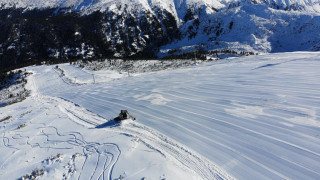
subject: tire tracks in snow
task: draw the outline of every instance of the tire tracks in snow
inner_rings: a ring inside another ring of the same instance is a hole
[[[40,131],[36,134],[34,138],[27,140],[26,144],[32,148],[38,147],[48,149],[72,149],[75,147],[83,148],[83,153],[86,158],[83,163],[81,172],[79,174],[78,179],[95,179],[95,177],[102,177],[102,179],[111,179],[113,169],[119,158],[121,151],[116,143],[107,143],[89,142],[85,141],[83,135],[78,132],[59,132],[59,129],[50,123],[48,124],[41,124],[41,127],[37,127]],[[43,95],[38,92],[39,91],[32,75],[29,79],[32,92],[31,98],[42,105],[42,106],[55,107],[73,121],[83,126],[92,128],[102,123],[106,122],[106,120],[82,108],[78,105],[64,99]],[[96,165],[91,172],[86,171],[84,168],[87,164],[88,166],[94,161]],[[44,141],[38,140],[35,138],[43,136],[47,139]],[[98,164],[103,164],[103,168],[98,168]],[[30,122],[30,126],[38,124]],[[62,115],[56,114],[51,114],[59,117]],[[93,157],[99,157],[96,159]]]
[[[221,170],[215,165],[211,162],[184,147],[162,135],[136,122],[124,126],[120,126],[106,127],[106,130],[129,136],[135,137],[139,138],[141,142],[151,149],[160,153],[165,157],[170,159],[176,162],[181,167],[192,171],[197,174],[204,179],[233,179],[231,177]],[[59,109],[69,117],[76,122],[80,124],[90,128],[98,126],[107,122],[107,120],[99,116],[94,114],[75,104],[73,104],[62,99],[55,98],[55,100],[59,101]],[[112,171],[107,174],[110,174],[109,179],[112,175]]]
[[[177,112],[181,112],[203,118],[212,120],[221,123],[225,124],[229,127],[240,130],[249,134],[254,134],[258,137],[260,137],[268,142],[275,144],[281,143],[290,148],[294,148],[301,152],[305,152],[309,153],[318,159],[320,157],[319,153],[302,146],[286,140],[284,139],[280,139],[274,136],[260,132],[254,129],[248,128],[249,127],[244,125],[250,125],[250,122],[242,121],[241,120],[242,124],[237,123],[242,119],[238,119],[235,121],[227,117],[221,118],[217,115],[220,118],[213,118],[209,116],[197,113],[193,110],[189,110],[181,109],[181,107],[177,107],[173,105],[166,105],[169,109],[169,110],[173,109]],[[122,104],[121,101],[125,102],[124,98],[130,98],[124,95],[123,98],[117,98],[118,103],[115,101],[109,101],[104,98],[104,104],[111,104],[116,105],[120,107],[124,107],[152,117],[166,121],[166,119],[152,115],[146,113],[140,110],[142,108],[134,106],[127,102]],[[293,130],[277,127],[271,124],[268,124],[264,122],[260,122],[252,118],[248,118],[247,120],[254,122],[252,123],[257,123],[261,124],[261,127],[266,129],[263,125],[272,126],[276,129],[286,130],[287,131],[294,134],[298,134],[303,137],[314,139],[317,139],[313,137],[305,134],[303,134],[298,132],[294,132]],[[307,166],[302,164],[297,163],[293,163],[293,162],[284,157],[280,157],[272,152],[268,152],[271,154],[288,163],[303,169],[312,173],[320,175],[319,173]],[[289,178],[284,176],[275,169],[273,167],[269,167],[258,161],[253,159],[246,155],[245,158],[258,165],[259,165],[267,170],[284,178]],[[190,124],[195,124],[205,129],[214,130],[214,129],[201,125],[203,124],[198,124],[193,121],[186,119],[182,117],[177,117],[175,118],[187,120]],[[183,96],[178,96],[170,93],[170,95],[175,96],[179,98],[183,98],[194,101],[207,102],[192,98],[190,98],[186,95],[182,97]],[[86,94],[87,97],[102,101],[103,98],[96,95]],[[106,96],[113,97],[117,95],[110,93],[106,93]],[[230,147],[226,149],[232,150],[232,152],[238,152],[243,155],[245,155]],[[278,132],[270,128],[269,132],[270,131],[274,131],[276,133]],[[172,122],[169,122],[180,127],[182,127]],[[204,138],[209,141],[214,142],[210,139]],[[164,112],[161,114],[165,114],[168,112]],[[167,94],[166,92],[162,94]],[[144,108],[149,108],[148,106]],[[151,112],[155,111],[149,110]],[[199,137],[204,137],[203,135]],[[216,143],[218,141],[213,141]],[[201,108],[202,107],[196,107]]]
[[[219,142],[213,139],[207,137],[184,126],[174,122],[170,121],[166,118],[162,117],[160,117],[150,114],[138,109],[135,107],[117,103],[113,101],[103,100],[107,104],[111,104],[130,109],[153,118],[154,118],[170,123],[174,124],[174,125],[183,129],[197,136],[222,147],[242,157],[255,164],[280,177],[284,179],[291,179],[271,167],[269,167],[258,161],[239,151],[231,147],[224,143]],[[222,120],[195,113],[191,111],[180,110],[186,113],[189,113],[201,116],[202,117],[211,119],[222,123],[227,123],[225,124],[231,125],[231,127],[242,129],[254,134],[270,139],[270,140],[279,142],[310,153],[318,157],[317,153],[302,147],[296,145],[289,142],[283,141],[269,135],[264,134],[239,125]],[[303,169],[305,169],[314,173],[316,172],[306,167],[299,165],[299,167],[303,167]],[[98,98],[94,96],[88,95],[87,96],[89,97],[94,99],[95,98],[99,99]],[[169,106],[174,109],[178,109],[177,108]],[[192,123],[196,123],[195,122],[188,120]],[[281,158],[285,161],[287,161],[288,160]],[[103,98],[99,98],[100,101]],[[122,99],[116,99],[119,101]],[[209,128],[210,130],[209,126],[204,128]],[[290,161],[287,162],[291,163]],[[181,118],[183,117],[178,117]]]
[[[210,180],[215,179],[233,179],[233,178],[221,170],[215,165],[211,162],[184,147],[162,135],[146,127],[139,124],[139,125],[121,127],[115,126],[117,127],[105,128],[107,129],[121,134],[128,135],[139,138],[141,142],[151,149],[155,150],[164,156],[178,163],[180,167],[190,170],[199,175],[202,179],[206,179]],[[59,109],[71,119],[77,123],[91,128],[96,127],[106,122],[105,119],[95,114],[90,112],[76,104],[64,99],[59,98],[54,98],[57,101],[59,101]],[[70,85],[80,85],[75,83],[67,82],[60,76],[64,82]],[[112,170],[109,177],[111,180],[112,174]],[[46,97],[48,98],[52,98],[54,97]]]

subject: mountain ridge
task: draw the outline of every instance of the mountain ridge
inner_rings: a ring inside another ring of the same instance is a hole
[[[90,1],[86,0],[56,0],[52,1],[34,0],[10,1],[0,0],[0,15],[1,19],[0,28],[4,31],[0,36],[0,52],[1,68],[32,61],[39,61],[49,59],[59,59],[67,61],[74,59],[121,58],[138,58],[142,59],[172,57],[184,57],[179,55],[195,52],[200,53],[197,57],[208,58],[225,57],[211,52],[232,52],[236,55],[246,52],[251,54],[262,53],[294,51],[315,51],[320,50],[320,22],[319,18],[320,6],[318,0],[243,0],[239,1],[229,0],[172,0],[168,1],[160,0],[123,0],[119,1],[103,0]],[[184,58],[190,58],[187,54]]]
[[[186,11],[189,7],[198,8],[204,6],[217,10],[221,9],[230,8],[247,4],[262,4],[274,9],[291,10],[296,10],[310,13],[314,12],[316,13],[320,13],[320,2],[317,0],[171,0],[167,1],[163,0],[123,0],[119,1],[109,0],[55,0],[51,1],[41,0],[0,0],[0,5],[1,9],[20,8],[28,10],[37,9],[49,9],[53,8],[60,9],[58,8],[67,9],[70,11],[83,11],[86,13],[90,13],[96,11],[106,11],[114,9],[118,5],[127,5],[133,9],[138,8],[144,8],[144,10],[151,10],[154,8],[160,8],[165,9],[169,12],[175,14],[182,20],[183,16],[181,15],[183,11]]]

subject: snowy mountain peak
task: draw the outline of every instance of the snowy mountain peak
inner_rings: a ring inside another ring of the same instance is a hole
[[[238,0],[240,1],[234,0],[236,1],[232,0],[229,1],[227,0],[227,4],[229,4],[229,7],[233,5],[250,4],[262,4],[266,5],[271,8],[275,9],[288,10],[294,11],[311,12],[315,12],[319,13],[320,11],[320,1],[318,0]]]
[[[5,67],[34,59],[48,59],[52,58],[68,60],[74,58],[112,58],[116,57],[135,58],[194,58],[194,52],[202,53],[197,57],[206,58],[214,54],[218,58],[222,57],[217,53],[223,53],[239,55],[273,52],[302,51],[315,51],[320,50],[320,0],[314,0],[115,0],[54,0],[50,1],[44,0],[0,0],[1,21],[0,28],[4,33],[0,34],[0,58],[4,59],[0,64]]]
[[[64,9],[68,9],[68,11],[80,11],[85,14],[87,14],[96,11],[105,11],[110,10],[116,12],[120,14],[124,11],[135,12],[139,11],[144,10],[151,12],[155,9],[160,9],[165,10],[174,15],[177,21],[182,20],[186,13],[186,10],[190,8],[208,7],[218,9],[226,6],[218,0],[120,0],[116,1],[112,0],[54,0],[50,1],[44,0],[0,0],[0,5],[1,9],[15,8],[19,8],[31,10],[34,9],[44,9],[53,8]]]
[[[179,14],[187,9],[191,7],[199,7],[203,6],[212,7],[218,9],[225,7],[231,7],[235,5],[240,5],[245,3],[258,4],[264,4],[276,9],[296,10],[311,11],[320,12],[320,4],[319,0],[121,0],[117,1],[111,0],[49,0],[51,1],[43,0],[0,0],[0,7],[5,8],[41,9],[50,8],[65,8],[73,10],[78,11],[84,10],[89,11],[112,9],[116,5],[127,5],[127,7],[133,9],[139,7],[149,10],[155,7],[160,7],[172,13],[175,11]]]

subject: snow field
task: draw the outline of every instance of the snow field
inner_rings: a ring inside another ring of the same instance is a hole
[[[296,52],[292,53],[273,54],[232,59],[219,61],[177,70],[163,71],[105,82],[74,87],[63,83],[53,71],[51,76],[55,84],[60,83],[59,91],[56,87],[44,88],[39,92],[67,99],[106,119],[110,119],[117,115],[120,109],[126,109],[138,118],[138,122],[150,127],[175,140],[215,163],[229,174],[238,179],[280,179],[318,179],[320,175],[319,169],[320,165],[319,120],[320,89],[319,78],[319,53]],[[41,83],[43,77],[37,77],[37,82]]]
[[[120,177],[128,179],[160,179],[164,178],[175,179],[179,178],[188,179],[213,179],[217,178],[228,179],[233,179],[210,162],[193,153],[182,146],[151,129],[137,123],[128,122],[119,124],[107,120],[66,99],[40,94],[41,87],[32,75],[28,82],[28,87],[32,92],[32,96],[21,103],[2,108],[0,112],[2,116],[12,115],[12,117],[1,125],[0,131],[3,141],[0,150],[3,155],[0,161],[0,176],[7,179],[17,179],[36,170],[43,170],[44,172],[40,179],[114,179]],[[80,86],[79,84],[73,84],[63,80],[63,76],[59,76],[61,82],[73,87]],[[46,73],[51,72],[60,75],[51,67],[43,72]],[[41,72],[36,72],[34,76],[41,76]],[[68,72],[64,78],[68,78]],[[21,124],[25,124],[19,128]]]
[[[8,120],[0,123],[3,145],[0,150],[3,155],[0,159],[0,173],[2,177],[11,178],[13,170],[18,178],[36,169],[45,169],[44,178],[61,177],[91,179],[116,178],[122,176],[129,179],[140,179],[144,177],[151,179],[163,178],[172,179],[260,179],[319,179],[320,175],[320,117],[320,87],[319,62],[320,52],[295,52],[263,55],[221,60],[181,69],[160,71],[152,73],[127,75],[114,71],[109,71],[108,76],[103,76],[103,70],[97,71],[84,70],[65,64],[58,66],[66,72],[64,78],[51,66],[27,67],[36,73],[28,80],[28,88],[32,90],[32,97],[20,103],[5,107],[0,109],[1,117],[13,116]],[[127,109],[133,116],[137,117],[138,121],[116,124],[107,120],[116,117],[121,109]],[[93,74],[102,73],[96,79],[96,83],[90,81]],[[77,82],[65,80],[77,77]],[[22,123],[26,126],[16,130]],[[58,153],[63,154],[55,159]]]

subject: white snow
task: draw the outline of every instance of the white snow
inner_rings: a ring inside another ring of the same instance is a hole
[[[229,9],[221,9],[218,13],[203,15],[199,17],[200,24],[198,29],[194,32],[198,33],[195,37],[191,38],[187,35],[180,40],[174,41],[161,47],[158,56],[161,57],[168,55],[168,52],[174,50],[181,54],[186,52],[190,52],[201,49],[206,50],[222,50],[226,49],[240,51],[266,53],[275,52],[291,52],[305,50],[312,51],[316,51],[319,49],[317,43],[319,38],[320,18],[319,14],[308,13],[295,11],[274,10],[264,5],[249,5],[245,4],[241,6]],[[187,32],[189,27],[193,26],[190,20],[190,22],[183,25],[180,29],[183,32]],[[219,29],[222,31],[218,35],[216,34]],[[231,29],[230,27],[231,21],[233,25]],[[219,26],[221,28],[214,29]]]
[[[128,9],[133,11],[142,9],[152,11],[152,7],[159,7],[165,9],[176,16],[176,18],[181,20],[185,14],[187,8],[202,7],[209,13],[214,13],[211,9],[213,6],[215,9],[228,8],[230,4],[253,4],[257,3],[260,4],[264,4],[268,6],[272,5],[276,3],[279,7],[279,8],[283,9],[294,6],[298,10],[306,12],[313,12],[320,13],[320,4],[318,0],[280,0],[276,1],[266,0],[258,0],[253,2],[246,0],[120,0],[116,1],[112,0],[94,0],[96,1],[88,0],[49,0],[51,1],[43,0],[0,0],[0,8],[17,8],[34,9],[57,8],[68,8],[77,11],[82,11],[91,12],[99,10],[104,11],[108,9],[117,12],[121,11],[122,13],[123,9],[118,7],[126,5]]]
[[[320,179],[320,173],[320,75],[320,52],[296,52],[263,55],[221,60],[181,69],[162,71],[131,76],[126,75],[105,80],[103,73],[80,69],[71,65],[65,64],[59,66],[66,74],[65,78],[77,77],[77,83],[65,81],[52,66],[39,66],[26,68],[35,72],[28,80],[28,88],[32,90],[32,96],[23,102],[0,108],[0,119],[11,116],[9,120],[0,122],[1,145],[0,150],[0,176],[5,179],[19,178],[35,169],[45,169],[43,177],[50,179],[63,176],[73,179],[82,179],[117,178],[121,176],[130,179],[157,179],[161,178],[172,179],[238,179]],[[107,120],[117,116],[121,109],[127,109],[137,120],[119,124]],[[94,84],[90,79],[94,73],[101,73]],[[63,154],[58,158],[46,158],[59,154]],[[21,123],[26,126],[16,130]],[[112,75],[119,72],[109,71]]]

